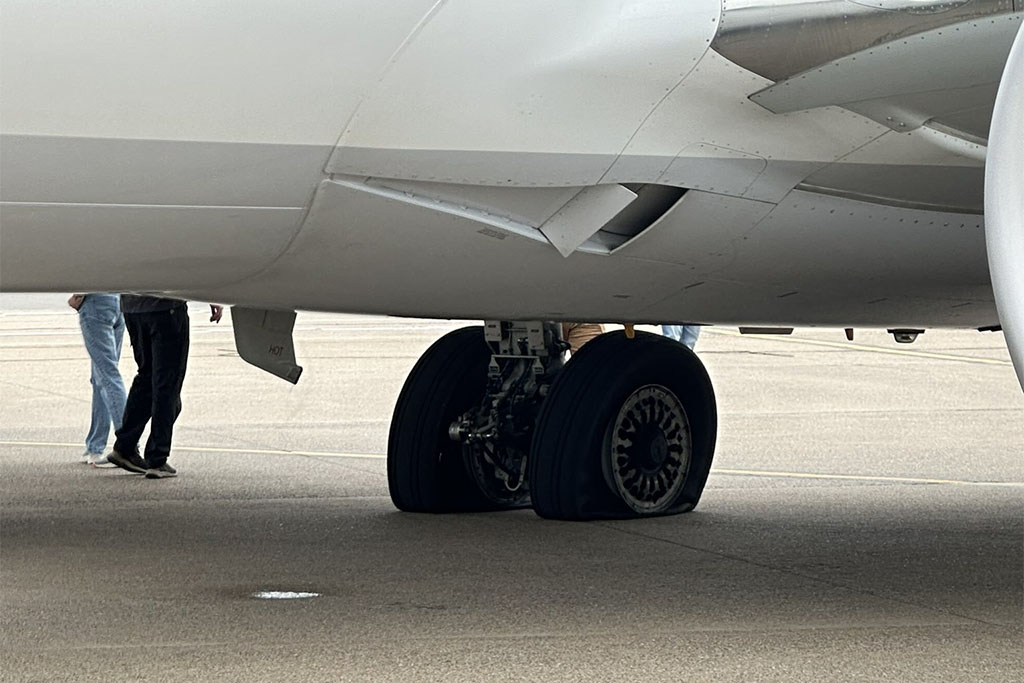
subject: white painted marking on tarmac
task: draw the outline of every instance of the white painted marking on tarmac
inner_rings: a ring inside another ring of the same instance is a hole
[[[927,484],[998,487],[1024,488],[1024,482],[992,482],[923,478],[878,476],[866,475],[853,475],[776,471],[747,470],[731,469],[712,469],[710,473],[740,476],[749,476],[787,478],[864,481],[896,483]]]
[[[250,596],[257,599],[272,600],[305,599],[320,597],[320,593],[310,592],[278,591],[258,591]]]
[[[838,342],[777,335],[761,335],[751,334],[743,335],[736,331],[718,329],[707,331],[712,334],[757,339],[775,342],[821,346],[848,350],[914,357],[927,359],[953,361],[987,365],[1012,366],[1012,362],[1008,360],[981,358],[977,357],[900,349],[895,349],[844,342]]]
[[[900,477],[800,472],[751,470],[738,469],[712,469],[711,474],[734,476],[751,476],[771,478],[791,478],[858,481],[894,483],[993,487],[1024,488],[1024,482],[977,481],[928,478]],[[293,450],[175,446],[172,450],[180,452],[210,453],[244,455],[275,455],[349,459],[386,460],[386,455],[372,454]],[[80,444],[56,442],[12,441],[0,441],[0,446],[63,448],[81,448]]]
[[[311,457],[347,458],[354,459],[386,459],[386,455],[376,454],[368,454],[312,451],[266,449],[228,448],[221,448],[174,446],[173,450],[204,453],[212,453],[273,455],[289,455]]]

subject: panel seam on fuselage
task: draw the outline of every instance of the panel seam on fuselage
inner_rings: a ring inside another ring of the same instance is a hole
[[[623,156],[635,139],[644,128],[654,114],[676,91],[699,66],[711,51],[714,40],[722,24],[725,3],[721,3],[716,23],[719,28],[708,42],[704,50],[692,65],[647,113],[630,136],[622,148],[594,184],[599,185],[601,184]]]
[[[333,145],[327,150],[325,159],[320,166],[321,176],[315,185],[305,205],[301,216],[293,233],[278,253],[263,266],[252,273],[228,284],[232,286],[256,279],[273,268],[289,251],[303,231],[322,184],[332,179],[334,175],[327,170],[331,160],[365,101],[377,88],[399,57],[448,0],[437,0],[417,23],[392,54],[382,69],[375,83],[363,94],[345,122]]]
[[[179,209],[217,209],[240,210],[257,210],[292,211],[304,209],[304,205],[288,206],[267,206],[233,205],[189,204],[163,204],[100,202],[46,202],[12,201],[0,201],[0,206],[47,207],[51,206],[76,207],[142,208]]]

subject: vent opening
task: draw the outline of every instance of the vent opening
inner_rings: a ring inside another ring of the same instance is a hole
[[[621,246],[647,229],[674,207],[688,190],[673,186],[653,184],[623,184],[623,186],[637,194],[637,198],[615,216],[588,240],[610,251]]]

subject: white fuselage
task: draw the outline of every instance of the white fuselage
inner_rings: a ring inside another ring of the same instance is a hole
[[[722,0],[602,0],[491,2],[464,0],[350,0],[328,3],[258,0],[193,3],[5,1],[0,72],[0,289],[27,291],[155,291],[252,306],[442,317],[528,318],[668,322],[978,327],[996,324],[977,188],[985,152],[921,128],[902,133],[847,109],[829,106],[777,115],[747,98],[773,83],[711,49],[722,22]],[[676,186],[687,192],[635,233],[597,232],[566,259],[538,231],[583,188],[611,184]],[[858,193],[821,191],[820,184],[856,177]],[[869,200],[905,181],[885,202]]]

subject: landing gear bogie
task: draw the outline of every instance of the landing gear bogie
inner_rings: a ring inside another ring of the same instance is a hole
[[[647,517],[688,511],[698,503],[710,469],[717,425],[714,394],[704,366],[690,350],[671,340],[642,332],[631,338],[620,332],[608,333],[587,344],[565,365],[562,360],[565,346],[555,323],[501,323],[453,331],[429,348],[409,376],[397,403],[388,444],[389,490],[397,508],[408,511],[447,512],[511,509],[531,505],[542,517],[570,520]]]

